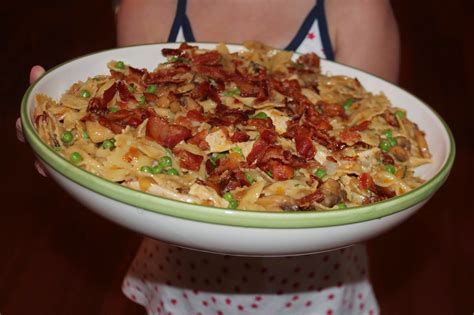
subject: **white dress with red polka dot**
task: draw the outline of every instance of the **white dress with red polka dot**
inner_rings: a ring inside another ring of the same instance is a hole
[[[355,245],[347,248],[329,252],[302,256],[261,258],[257,257],[239,257],[214,254],[179,248],[149,239],[145,239],[123,283],[122,290],[127,297],[144,306],[149,314],[186,315],[273,314],[379,314],[378,306],[369,281],[367,271],[367,256],[364,245]]]

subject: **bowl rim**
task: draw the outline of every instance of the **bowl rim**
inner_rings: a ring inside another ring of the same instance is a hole
[[[407,93],[434,114],[441,123],[448,137],[450,146],[448,156],[439,170],[432,178],[419,187],[405,194],[386,200],[366,205],[340,210],[291,212],[283,212],[235,210],[199,205],[173,200],[136,190],[102,178],[72,164],[48,147],[39,137],[30,119],[28,104],[35,86],[55,71],[70,63],[96,55],[134,48],[154,46],[168,47],[179,43],[156,43],[150,44],[135,45],[98,51],[68,60],[48,70],[26,90],[21,102],[21,120],[25,137],[38,158],[68,179],[86,188],[111,199],[145,210],[188,220],[197,221],[221,225],[227,225],[252,228],[313,228],[334,226],[357,223],[380,218],[402,211],[430,198],[435,191],[440,188],[447,178],[454,162],[456,149],[453,135],[448,125],[436,111],[420,99],[406,90],[394,84],[367,72],[356,68],[332,61],[325,60],[322,62],[337,64],[359,71],[383,81],[403,93]],[[203,42],[197,42],[190,45],[216,45],[219,43]],[[228,46],[243,47],[242,45],[226,44]]]

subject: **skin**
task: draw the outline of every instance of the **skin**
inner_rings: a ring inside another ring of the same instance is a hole
[[[301,0],[292,2],[290,7],[287,0],[254,1],[250,0],[188,0],[187,12],[197,41],[203,41],[239,43],[249,39],[261,41],[276,48],[284,48],[295,35],[305,17],[314,5],[314,0]],[[326,0],[326,13],[331,41],[334,49],[336,61],[361,69],[393,82],[398,81],[399,55],[399,35],[397,25],[388,0]],[[117,11],[117,42],[119,46],[158,42],[166,42],[176,12],[176,0],[123,0]],[[281,23],[283,15],[286,23]]]

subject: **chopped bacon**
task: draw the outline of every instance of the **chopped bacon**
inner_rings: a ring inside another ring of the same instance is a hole
[[[251,150],[246,159],[248,165],[252,165],[253,164],[259,159],[263,157],[265,153],[269,146],[269,143],[264,140],[260,137],[253,145]]]
[[[385,164],[394,165],[395,163],[394,159],[388,154],[384,153],[382,153],[382,163]]]
[[[350,143],[349,144],[358,142],[361,138],[361,136],[358,131],[354,130],[354,128],[348,127],[349,128],[344,128],[340,133],[339,135],[341,140],[346,143]]]
[[[203,150],[208,150],[211,148],[210,147],[206,140],[205,141],[207,134],[208,136],[208,131],[206,130],[202,130],[187,140],[187,144],[188,143],[196,145]]]
[[[183,168],[194,171],[198,171],[204,158],[200,155],[194,154],[186,150],[174,150],[173,153],[177,156],[179,163],[180,167]]]
[[[193,63],[201,65],[216,65],[220,64],[221,58],[222,58],[219,52],[215,51],[212,51],[201,54],[197,54],[192,57],[192,59]]]
[[[362,190],[368,190],[366,189],[373,190],[375,185],[375,184],[372,177],[367,173],[362,173],[359,177],[359,188]]]
[[[304,133],[300,132],[299,134],[298,132],[295,138],[294,137],[296,149],[299,155],[306,159],[313,159],[316,153],[316,149],[313,144],[310,136],[309,133]]]
[[[248,119],[247,122],[248,125],[256,127],[259,132],[266,129],[272,130],[276,128],[275,127],[271,118],[250,118],[252,119]]]
[[[174,56],[178,56],[183,52],[181,51],[183,50],[179,49],[163,48],[162,51],[163,56],[167,57]]]
[[[298,205],[303,208],[305,209],[309,209],[314,202],[319,202],[323,201],[325,197],[323,193],[321,191],[317,190],[297,200]]]
[[[205,122],[208,120],[202,113],[197,110],[191,110],[186,113],[188,114],[186,114],[189,119],[200,122]]]
[[[210,85],[208,81],[203,81],[193,89],[190,96],[195,99],[200,100],[201,100],[208,96],[209,90],[211,86]]]
[[[125,75],[121,72],[113,70],[110,70],[111,77],[116,80],[123,80],[125,79]]]
[[[115,82],[114,84],[104,91],[102,98],[102,102],[104,105],[105,106],[112,100],[115,95],[117,91],[117,85]]]
[[[268,167],[272,173],[272,177],[277,180],[287,180],[293,178],[294,174],[294,169],[290,166],[274,160],[275,161],[271,161],[268,165]]]
[[[112,100],[115,95],[117,91],[117,87],[116,83],[115,83],[103,92],[102,98],[96,97],[94,97],[89,100],[87,111],[92,113],[103,114],[107,112],[107,107],[108,103]]]
[[[242,131],[237,131],[231,136],[230,140],[234,143],[241,142],[245,142],[249,140],[250,136],[246,133]]]
[[[174,124],[170,124],[163,119],[159,117],[152,117],[148,120],[147,127],[147,136],[151,138],[160,144],[168,148],[174,148],[178,143],[191,137],[191,130],[185,127]]]
[[[364,121],[357,125],[353,127],[354,130],[361,131],[367,130],[371,122],[366,120],[367,121]]]
[[[306,65],[307,66],[310,68],[319,68],[320,66],[320,58],[314,53],[307,53],[309,54],[304,54],[300,56],[297,60],[297,63]]]
[[[117,88],[121,99],[126,102],[128,101],[137,102],[134,95],[129,91],[127,86],[122,82],[124,81],[119,81],[117,85]]]
[[[260,139],[261,139],[270,144],[276,141],[277,137],[277,133],[273,130],[269,129],[266,129],[261,132],[260,133]]]
[[[345,118],[346,116],[345,111],[341,104],[333,103],[329,103],[321,101],[316,105],[322,110],[323,114],[329,117],[338,117]]]
[[[180,78],[175,78],[175,76],[182,74],[188,73],[190,70],[190,66],[183,64],[179,64],[179,66],[177,65],[172,68],[168,69],[161,69],[157,71],[150,73],[145,83],[148,84],[153,84],[174,83],[181,83],[185,81]]]
[[[225,80],[226,78],[226,73],[223,68],[222,66],[215,66],[201,65],[197,64],[199,65],[193,65],[192,70],[193,70],[203,75],[213,79],[216,80]]]
[[[186,128],[191,129],[193,128],[192,123],[192,121],[186,116],[180,116],[176,118],[174,122],[175,124],[186,127]]]
[[[113,132],[113,133],[118,134],[122,132],[123,126],[115,122],[111,121],[104,117],[100,116],[97,119],[100,125],[109,129]]]

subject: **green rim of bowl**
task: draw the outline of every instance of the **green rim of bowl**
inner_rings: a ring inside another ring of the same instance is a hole
[[[74,61],[93,55],[134,47],[159,45],[163,47],[172,43],[156,44],[138,45],[100,51],[69,60],[49,70],[40,78],[28,88],[23,97],[21,108],[21,120],[25,137],[39,158],[56,171],[72,181],[99,194],[117,201],[142,209],[184,219],[223,225],[258,228],[310,228],[342,225],[356,223],[381,218],[399,212],[416,205],[430,198],[433,193],[440,188],[447,178],[454,162],[455,154],[455,144],[453,135],[445,121],[428,105],[409,92],[398,87],[380,78],[377,78],[412,96],[425,106],[437,117],[444,127],[449,138],[450,148],[448,157],[440,170],[435,176],[419,187],[403,195],[387,200],[364,206],[341,210],[298,212],[269,212],[234,210],[192,204],[168,199],[135,190],[104,179],[75,166],[63,158],[42,142],[30,120],[27,105],[34,87],[56,69]],[[200,45],[214,43],[190,43]],[[330,63],[336,62],[326,61]]]

